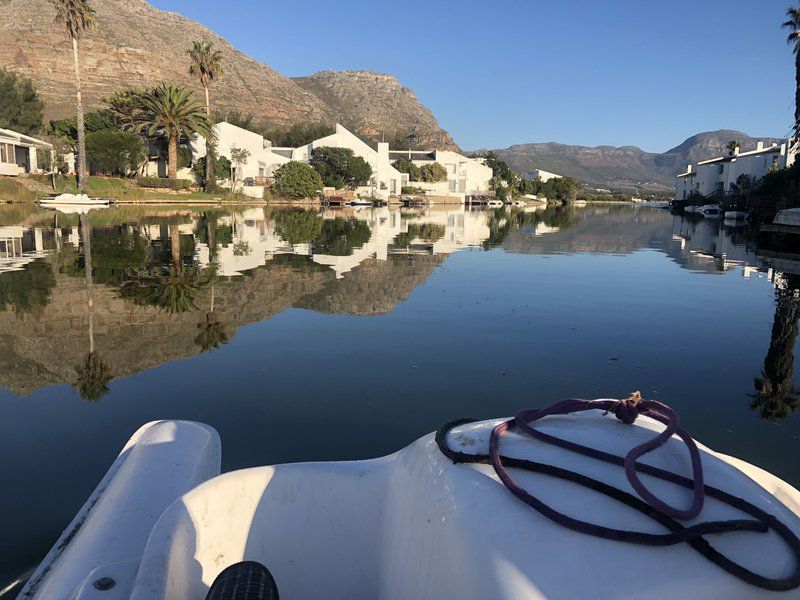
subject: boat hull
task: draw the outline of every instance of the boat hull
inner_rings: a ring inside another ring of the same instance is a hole
[[[209,480],[182,495],[163,512],[142,546],[130,547],[128,563],[99,564],[77,587],[76,599],[92,598],[91,581],[107,576],[124,577],[127,587],[102,598],[132,598],[136,600],[203,598],[218,573],[242,559],[261,562],[273,573],[282,597],[293,598],[347,598],[439,599],[596,598],[642,597],[642,589],[653,597],[710,598],[761,598],[765,591],[742,582],[706,560],[685,544],[664,549],[610,541],[571,531],[543,517],[510,494],[487,464],[454,464],[440,452],[431,433],[391,456],[371,460],[276,465],[231,472]],[[700,446],[706,482],[765,509],[800,534],[800,492],[760,469]],[[514,470],[516,481],[558,510],[611,527],[658,532],[663,530],[638,512],[566,481]],[[664,427],[643,416],[631,427],[598,413],[546,419],[539,425],[545,432],[621,455]],[[587,474],[623,489],[629,489],[622,469],[511,433],[501,441],[504,455],[537,460]],[[715,535],[714,546],[753,570],[778,578],[791,562],[781,541],[771,534]],[[455,451],[485,453],[495,420],[455,427],[446,441]],[[689,469],[684,447],[674,438],[646,460],[650,464],[686,475]],[[689,491],[658,482],[648,482],[665,500],[680,506],[689,502]],[[701,516],[702,520],[742,518],[729,508],[709,501]],[[621,573],[621,565],[640,565]],[[798,597],[791,592],[770,597]]]

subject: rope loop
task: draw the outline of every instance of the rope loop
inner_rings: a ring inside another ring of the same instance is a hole
[[[665,546],[686,543],[705,558],[747,583],[771,591],[787,591],[800,587],[800,538],[787,526],[772,515],[749,502],[704,483],[699,450],[690,435],[680,427],[676,413],[668,406],[659,402],[644,399],[637,391],[625,400],[590,400],[575,398],[563,400],[545,408],[520,410],[514,418],[500,423],[491,431],[488,454],[473,454],[452,450],[446,440],[451,429],[476,420],[461,419],[447,423],[436,432],[436,442],[440,451],[454,463],[475,463],[490,464],[505,487],[515,496],[536,511],[557,524],[584,534],[616,541],[653,546]],[[636,510],[664,526],[669,533],[656,534],[611,528],[571,517],[546,504],[518,484],[509,473],[508,468],[521,469],[567,480],[603,494]],[[632,424],[639,415],[645,415],[665,425],[665,429],[654,437],[634,448],[623,457],[548,434],[532,426],[534,422],[552,415],[564,415],[588,410],[600,410],[613,413],[623,423]],[[629,482],[638,496],[577,472],[537,461],[503,456],[499,449],[501,436],[515,428],[541,441],[579,454],[623,467]],[[785,543],[794,559],[792,574],[782,578],[769,578],[754,572],[735,562],[714,548],[704,536],[734,532],[765,533],[770,530],[776,532]],[[692,465],[692,479],[636,461],[665,443],[676,434],[688,449]],[[639,472],[693,490],[692,505],[687,509],[677,509],[657,498],[641,483]],[[677,519],[687,520],[697,517],[703,509],[705,495],[737,509],[752,518],[720,521],[708,521],[689,526],[682,525]]]

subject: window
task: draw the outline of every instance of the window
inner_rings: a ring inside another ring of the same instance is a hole
[[[451,170],[452,174],[457,174],[458,170],[458,165],[456,164],[452,164],[451,166]]]
[[[453,193],[456,192],[457,188],[457,180],[449,180],[449,191]]]
[[[14,146],[11,144],[6,144],[0,143],[0,163],[16,164],[16,160]]]

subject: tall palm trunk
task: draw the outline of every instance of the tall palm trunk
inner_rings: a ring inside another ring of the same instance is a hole
[[[91,244],[91,227],[90,229],[88,214],[82,214],[80,219],[83,241],[85,268],[85,286],[87,299],[88,319],[89,353],[94,354],[93,304],[93,286],[92,267]]]
[[[178,137],[177,133],[171,133],[168,142],[168,178],[177,178],[178,149]]]
[[[796,79],[795,102],[795,111],[794,115],[795,119],[794,126],[794,134],[796,138],[800,136],[800,51],[795,51],[795,58]],[[795,144],[799,141],[795,140]]]
[[[206,170],[205,191],[209,193],[213,192],[216,187],[216,179],[215,175],[216,161],[216,150],[214,142],[210,140],[206,140]],[[211,115],[210,106],[210,101],[209,88],[205,86],[206,113],[210,120]]]
[[[82,101],[81,82],[79,63],[78,40],[72,37],[73,54],[76,82],[76,114],[78,145],[78,158],[76,166],[78,178],[78,190],[85,190],[87,186],[87,168],[85,140],[85,136],[84,113]]]

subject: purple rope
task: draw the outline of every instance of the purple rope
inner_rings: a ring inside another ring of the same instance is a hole
[[[515,417],[496,426],[491,434],[488,454],[472,454],[453,450],[447,443],[449,432],[455,427],[476,421],[472,419],[458,419],[447,423],[437,430],[435,440],[440,452],[455,463],[491,464],[503,483],[516,497],[553,522],[577,532],[609,540],[653,546],[669,546],[684,542],[701,555],[735,577],[766,590],[785,591],[800,588],[800,539],[790,528],[775,517],[755,505],[715,487],[704,484],[698,449],[692,439],[679,425],[675,412],[659,402],[642,400],[638,393],[626,400],[591,401],[579,399],[565,400],[545,409],[531,409],[519,412]],[[566,515],[546,504],[515,483],[506,468],[519,469],[551,476],[583,486],[624,504],[664,526],[670,532],[655,534],[610,528]],[[666,430],[622,457],[547,434],[529,425],[547,415],[572,413],[593,409],[611,412],[624,423],[632,424],[640,413],[649,416],[666,425]],[[637,496],[586,475],[537,461],[504,456],[499,453],[499,440],[503,433],[516,427],[544,442],[590,457],[624,467],[629,481],[645,494]],[[794,560],[791,575],[775,579],[763,576],[735,562],[717,550],[704,536],[738,531],[763,533],[773,530],[786,544]],[[663,445],[671,434],[676,434],[684,441],[692,458],[693,479],[637,461],[643,455]],[[754,518],[750,520],[707,521],[687,527],[644,499],[645,495],[676,514],[692,514],[698,505],[702,509],[704,495],[713,498]],[[693,505],[685,511],[671,507],[651,494],[638,480],[637,471],[694,491]]]
[[[550,415],[561,415],[592,410],[611,412],[623,423],[632,424],[640,413],[667,425],[662,432],[646,442],[632,449],[624,458],[624,468],[627,479],[639,496],[654,508],[674,518],[686,520],[699,516],[704,504],[704,483],[701,460],[697,446],[691,437],[679,424],[677,415],[671,408],[657,401],[643,400],[637,395],[625,400],[602,400],[566,399],[544,409],[530,409],[519,411],[514,418],[514,424],[527,434],[562,448],[573,449],[577,444],[538,431],[530,424]],[[673,434],[677,434],[687,447],[692,464],[693,496],[691,505],[686,509],[673,507],[657,497],[643,484],[637,472],[637,459],[665,444]],[[499,437],[509,429],[508,421],[495,427],[490,437],[490,456],[496,472],[507,487],[521,489],[506,471],[499,458]],[[605,453],[582,445],[583,453],[596,458],[604,458]]]

